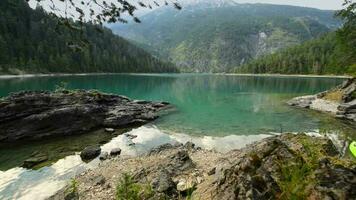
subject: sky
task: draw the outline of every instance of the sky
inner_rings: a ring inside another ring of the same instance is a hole
[[[343,0],[236,0],[236,2],[241,3],[265,3],[276,4],[291,5],[307,7],[318,8],[318,9],[337,10],[342,8]]]
[[[266,3],[273,4],[292,5],[299,6],[316,8],[320,9],[337,10],[341,8],[342,8],[342,4],[345,0],[232,0],[238,3]],[[207,1],[207,2],[212,1],[225,1],[223,0],[175,0],[184,4],[188,2]],[[132,2],[136,2],[140,1],[145,2],[151,2],[154,0],[129,0]],[[30,0],[30,4],[34,5],[36,1],[34,0]],[[159,2],[163,0],[155,0]],[[110,0],[106,0],[109,1],[110,3]]]
[[[169,2],[174,2],[176,1],[182,4],[184,9],[184,5],[197,3],[198,2],[209,2],[214,1],[221,2],[230,1],[234,1],[238,3],[266,3],[273,4],[292,5],[305,7],[309,7],[327,10],[338,10],[342,8],[343,0],[167,0]],[[53,0],[55,3],[57,8],[59,8],[60,12],[56,12],[56,14],[64,16],[63,11],[66,5],[59,0]],[[137,16],[140,16],[146,14],[152,10],[146,9],[142,9],[142,8],[135,12]],[[42,0],[41,5],[47,10],[50,4],[51,0]],[[152,3],[154,0],[128,0],[136,3],[140,1],[145,3],[149,2],[153,5]],[[35,0],[30,0],[31,7],[36,7],[37,1]],[[105,1],[108,2],[114,2],[118,0],[96,0],[99,2]],[[84,5],[83,10],[88,14],[88,7]],[[92,0],[73,0],[78,2],[82,1],[87,2]],[[162,3],[166,0],[155,0],[156,1],[163,5]],[[91,7],[96,10],[101,8],[95,7]],[[74,12],[68,12],[76,14],[75,10]],[[78,16],[72,16],[75,18]],[[156,8],[158,7],[153,7]]]

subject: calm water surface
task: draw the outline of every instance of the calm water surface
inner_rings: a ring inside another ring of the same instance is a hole
[[[344,80],[335,78],[317,78],[283,77],[234,76],[214,75],[176,74],[164,75],[98,75],[76,76],[46,77],[21,78],[0,80],[0,96],[5,96],[12,92],[24,90],[53,90],[64,81],[69,89],[97,89],[104,92],[125,95],[131,98],[161,101],[167,101],[175,105],[175,111],[155,122],[158,127],[164,130],[187,134],[200,135],[223,136],[234,134],[239,135],[249,135],[270,132],[291,131],[306,131],[323,128],[329,124],[330,118],[314,112],[308,112],[287,106],[285,102],[292,97],[320,92],[340,84]]]
[[[88,145],[101,144],[104,152],[117,147],[122,149],[123,155],[131,155],[139,150],[143,152],[160,144],[177,141],[182,142],[191,141],[204,148],[214,148],[221,151],[226,151],[236,148],[240,148],[249,143],[270,136],[272,132],[284,132],[288,131],[299,132],[318,130],[322,133],[330,133],[339,140],[339,136],[347,140],[356,139],[356,130],[354,126],[344,121],[337,120],[327,115],[312,111],[288,107],[285,102],[292,97],[320,92],[331,88],[341,83],[343,79],[329,78],[273,77],[180,74],[142,75],[98,75],[76,76],[44,77],[0,79],[0,97],[6,97],[9,93],[24,90],[53,90],[64,81],[69,89],[96,89],[104,92],[125,95],[132,98],[159,101],[168,101],[176,107],[153,123],[152,128],[142,127],[133,130],[132,134],[137,135],[135,149],[129,145],[130,141],[123,135],[116,137],[106,134],[101,130],[88,134],[58,139],[35,142],[28,144],[0,144],[0,199],[46,199],[67,183],[69,179],[82,171],[97,165],[100,162],[96,159],[90,163],[83,163],[75,152],[79,152]],[[42,164],[38,170],[30,170],[19,167],[25,159],[29,158],[35,152],[45,153],[49,158],[48,162]]]

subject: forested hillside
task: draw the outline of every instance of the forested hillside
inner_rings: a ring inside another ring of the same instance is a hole
[[[47,73],[66,72],[70,73],[83,72],[175,72],[176,70],[171,64],[163,63],[143,50],[131,44],[124,39],[112,34],[111,30],[101,28],[91,24],[84,24],[82,27],[83,31],[73,30],[59,24],[57,18],[49,15],[43,10],[39,8],[32,10],[24,0],[0,0],[0,73],[5,74],[30,73]]]
[[[324,11],[316,9],[289,6],[258,4],[238,4],[228,0],[222,1],[212,1],[185,6],[179,11],[169,8],[163,8],[141,17],[142,23],[138,24],[119,25],[111,26],[114,32],[124,37],[135,41],[151,52],[176,64],[181,70],[191,72],[223,72],[230,71],[235,67],[243,64],[257,57],[275,52],[286,47],[292,46],[317,37],[340,26],[340,20],[334,19],[332,11]]]
[[[314,40],[309,41],[299,45],[285,49],[273,54],[264,56],[254,60],[240,67],[236,67],[234,72],[241,73],[270,73],[293,74],[356,74],[356,63],[349,58],[349,56],[342,51],[342,47],[339,43],[335,32],[333,32]]]
[[[236,67],[235,72],[260,73],[273,73],[296,74],[338,74],[356,76],[356,14],[356,2],[349,1],[345,1],[345,9],[336,12],[337,17],[343,20],[343,25],[333,33],[330,33],[320,38],[292,47],[264,57],[253,60],[241,67]]]

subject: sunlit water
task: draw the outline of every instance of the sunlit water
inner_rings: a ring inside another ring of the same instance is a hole
[[[69,89],[97,89],[104,92],[125,95],[132,98],[160,101],[167,101],[173,104],[175,108],[148,127],[141,127],[131,132],[139,137],[135,139],[135,148],[128,146],[128,140],[124,135],[112,138],[101,133],[60,140],[41,142],[31,145],[7,146],[0,147],[0,171],[0,195],[0,199],[42,199],[47,197],[63,186],[70,178],[84,170],[96,166],[98,159],[86,164],[81,161],[79,155],[74,155],[58,157],[58,152],[63,152],[63,148],[78,152],[87,145],[99,142],[111,141],[102,146],[103,151],[108,151],[113,148],[120,147],[125,155],[132,155],[145,152],[149,149],[160,144],[167,143],[192,141],[203,148],[213,148],[219,151],[225,152],[278,133],[290,131],[296,132],[313,131],[320,133],[328,133],[337,138],[342,137],[350,140],[355,138],[356,131],[352,125],[320,113],[301,109],[297,109],[287,106],[285,102],[292,97],[320,92],[340,84],[344,80],[333,78],[270,77],[207,75],[196,75],[192,74],[164,75],[99,75],[77,76],[43,77],[4,79],[0,79],[0,96],[5,96],[12,92],[23,90],[53,90],[64,81]],[[53,163],[38,170],[28,170],[18,167],[21,162],[33,152],[42,149],[54,155]]]

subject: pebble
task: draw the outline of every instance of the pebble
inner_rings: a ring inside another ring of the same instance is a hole
[[[115,132],[115,129],[111,128],[105,128],[105,131],[109,133],[111,133]]]

